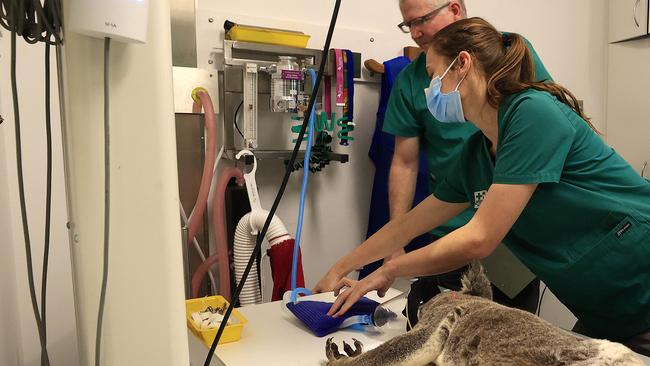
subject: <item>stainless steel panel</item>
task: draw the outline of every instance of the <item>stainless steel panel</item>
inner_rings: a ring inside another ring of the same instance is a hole
[[[224,72],[224,91],[226,92],[243,93],[243,68],[235,66],[226,66]],[[270,74],[263,72],[258,72],[258,94],[267,94],[270,98],[271,79]]]
[[[177,155],[180,201],[189,217],[197,197],[203,170],[204,158],[204,122],[203,115],[197,114],[176,114],[176,131]],[[188,243],[183,249],[187,264],[186,271],[186,288],[189,289],[191,275],[201,263],[200,258],[194,248],[192,243]],[[203,222],[197,233],[196,237],[203,251],[207,256],[209,252],[207,210]]]
[[[258,64],[266,66],[277,61],[277,56],[295,56],[300,60],[309,59],[312,65],[319,65],[322,54],[321,50],[280,46],[254,43],[243,42],[224,40],[224,56],[226,64],[231,65],[241,65],[247,62],[257,62]]]
[[[190,67],[197,67],[196,27],[195,20],[195,0],[171,0],[171,25],[172,47],[172,63],[175,66]]]

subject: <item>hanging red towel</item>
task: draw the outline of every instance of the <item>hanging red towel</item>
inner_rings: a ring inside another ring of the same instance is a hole
[[[272,273],[273,283],[272,301],[282,300],[282,297],[285,292],[291,290],[291,272],[294,243],[294,239],[290,239],[277,244],[273,245],[267,251],[268,256],[269,254]],[[299,249],[298,258],[298,265],[296,283],[296,287],[304,287],[304,280],[301,256],[300,250]]]

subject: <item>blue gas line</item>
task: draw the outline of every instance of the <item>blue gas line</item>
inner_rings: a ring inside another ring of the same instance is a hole
[[[304,160],[303,167],[303,177],[300,198],[298,218],[294,247],[292,264],[291,281],[291,286],[292,290],[291,297],[291,302],[295,302],[299,293],[302,294],[308,294],[312,293],[308,289],[302,288],[296,288],[297,276],[298,258],[302,228],[305,202],[308,184],[310,158],[313,139],[315,112],[316,103],[313,104],[308,125],[308,134]],[[317,78],[316,71],[312,69],[308,69],[312,83],[312,88],[315,88],[315,83]]]

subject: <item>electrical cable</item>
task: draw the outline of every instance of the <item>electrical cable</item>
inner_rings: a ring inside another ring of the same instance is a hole
[[[110,38],[106,37],[104,40],[104,141],[104,168],[105,172],[104,193],[104,199],[105,203],[104,212],[104,231],[102,283],[101,285],[99,305],[96,334],[95,361],[95,366],[100,366],[102,327],[108,276],[109,256],[109,240],[110,218],[110,149],[109,98],[110,94],[109,81]]]
[[[62,32],[62,27],[61,4],[60,0],[44,0],[42,4],[40,0],[0,0],[0,25],[11,32],[15,32],[30,44],[41,42],[52,45],[57,45],[63,43]]]
[[[49,365],[49,356],[47,350],[46,306],[47,278],[49,258],[51,213],[52,139],[51,134],[50,77],[50,45],[59,45],[63,43],[62,30],[61,4],[59,0],[44,0],[42,4],[40,0],[0,0],[0,25],[12,33],[11,42],[11,78],[15,128],[17,165],[21,214],[26,255],[30,297],[38,330],[41,347],[41,365]],[[22,153],[19,106],[16,77],[16,36],[22,36],[25,41],[30,44],[45,42],[45,116],[47,147],[47,171],[44,248],[41,290],[41,308],[40,315],[36,295],[34,280],[33,262],[26,209],[22,163]],[[3,122],[0,116],[0,124]]]
[[[224,331],[229,318],[242,290],[251,269],[255,260],[259,255],[262,243],[281,200],[289,180],[292,170],[291,168],[295,162],[299,151],[316,98],[323,74],[324,74],[327,57],[341,2],[341,0],[336,0],[335,3],[325,43],[317,76],[316,86],[312,91],[307,112],[295,145],[294,146],[289,164],[286,165],[285,174],[268,216],[261,231],[258,235],[254,250],[250,257],[240,282],[230,303],[207,355],[204,366],[209,366],[215,351],[217,345]]]
[[[19,195],[24,240],[25,244],[28,278],[28,283],[31,302],[37,325],[41,347],[41,365],[49,366],[49,356],[47,352],[45,334],[45,325],[40,316],[36,296],[31,246],[27,216],[22,163],[22,151],[19,106],[17,87],[16,68],[16,44],[17,32],[11,32],[11,77],[15,131],[15,138]]]
[[[243,101],[242,101],[237,108],[234,115],[233,119],[233,123],[241,137],[244,138],[244,136],[237,123],[237,118],[239,111],[243,104]]]
[[[537,315],[539,318],[541,311],[541,307],[544,295],[548,287],[545,285],[543,290],[540,296],[540,297],[537,308]]]
[[[50,84],[50,49],[51,45],[46,43],[45,46],[45,119],[47,154],[46,161],[46,208],[45,217],[44,240],[44,251],[42,271],[41,290],[41,321],[46,331],[46,299],[47,279],[49,259],[50,239],[51,214],[52,192],[52,144],[51,121]],[[45,330],[44,335],[45,344],[47,344],[47,334]],[[47,363],[42,352],[42,363]]]

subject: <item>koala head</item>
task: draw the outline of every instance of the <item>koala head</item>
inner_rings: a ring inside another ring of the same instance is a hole
[[[420,313],[418,317],[421,321],[425,319],[430,319],[437,323],[443,316],[449,312],[449,307],[457,305],[459,300],[470,300],[476,297],[492,300],[492,291],[490,282],[486,275],[484,270],[481,264],[475,261],[470,265],[468,269],[461,278],[462,287],[460,291],[447,291],[439,294],[423,305],[420,309]]]

